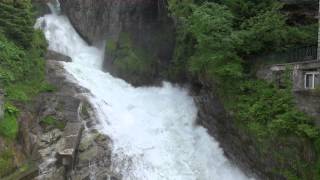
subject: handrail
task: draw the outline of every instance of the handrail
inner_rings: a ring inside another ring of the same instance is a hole
[[[284,63],[288,63],[301,62],[308,61],[317,60],[317,46],[315,45],[309,45],[311,46],[298,47],[289,49],[284,52],[279,52],[267,54],[258,58],[266,62],[266,63],[271,62],[273,63],[271,64],[278,63],[276,64]]]

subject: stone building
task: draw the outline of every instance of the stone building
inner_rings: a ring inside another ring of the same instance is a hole
[[[281,88],[284,84],[284,75],[286,70],[289,70],[292,80],[293,90],[294,92],[314,90],[320,88],[320,61],[318,60],[314,60],[310,61],[304,61],[292,63],[281,64],[277,64],[269,66],[267,70],[265,72],[269,73],[268,75],[263,78],[278,84],[276,85]],[[262,74],[258,75],[258,76],[262,77]]]
[[[316,52],[311,56],[304,56],[308,58],[302,58],[301,61],[281,64],[274,64],[265,66],[257,71],[257,78],[264,79],[275,84],[280,88],[284,88],[286,85],[285,81],[288,76],[286,75],[288,71],[289,76],[292,81],[292,87],[293,93],[295,97],[295,101],[299,109],[305,112],[315,118],[316,125],[320,126],[320,60],[317,60]],[[309,57],[313,57],[311,61]]]

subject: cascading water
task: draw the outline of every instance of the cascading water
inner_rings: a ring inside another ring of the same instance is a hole
[[[66,17],[52,14],[38,19],[36,26],[43,30],[49,43],[49,48],[72,57],[73,63],[63,63],[65,70],[72,75],[77,83],[90,91],[89,99],[96,110],[100,125],[99,129],[113,140],[112,159],[114,170],[122,174],[124,180],[162,180],[166,179],[175,180],[240,180],[249,179],[241,171],[228,162],[215,139],[209,136],[206,129],[195,124],[197,110],[193,101],[186,90],[165,82],[162,87],[145,87],[135,88],[124,81],[102,71],[103,51],[87,45],[75,31]]]

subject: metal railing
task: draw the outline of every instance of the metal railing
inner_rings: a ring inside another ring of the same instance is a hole
[[[283,52],[279,52],[275,53],[267,54],[258,58],[259,59],[267,63],[272,63],[270,64],[277,63],[286,63],[301,62],[306,61],[317,60],[317,46],[315,45],[311,45],[313,46],[307,46],[301,47],[291,48]]]
[[[317,47],[315,44],[314,46],[310,46],[299,48],[292,49],[291,52],[289,50],[289,61],[294,62],[299,61],[303,61],[316,60],[317,58]]]

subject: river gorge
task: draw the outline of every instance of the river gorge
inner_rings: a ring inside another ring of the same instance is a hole
[[[63,64],[66,72],[73,76],[69,79],[90,91],[86,94],[94,108],[99,122],[96,127],[99,131],[109,136],[112,140],[112,170],[121,175],[122,179],[133,180],[140,180],[144,179],[155,180],[162,179],[189,180],[244,180],[249,178],[227,160],[217,141],[207,133],[206,129],[196,124],[197,110],[192,98],[188,93],[188,89],[164,81],[161,87],[134,87],[123,80],[114,77],[107,72],[104,72],[102,66],[104,53],[103,48],[91,47],[79,36],[65,16],[54,13],[39,18],[36,27],[41,28],[44,32],[49,44],[49,49],[71,57],[73,62]]]

